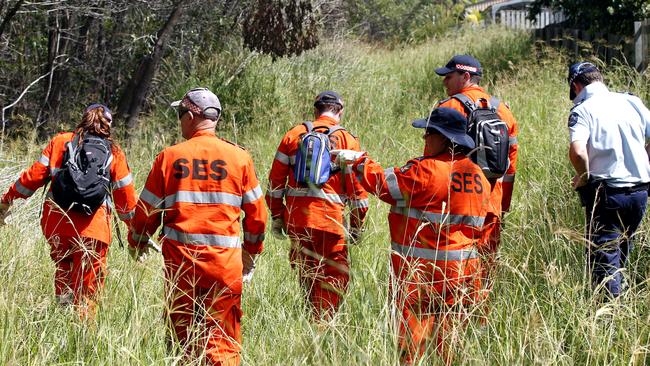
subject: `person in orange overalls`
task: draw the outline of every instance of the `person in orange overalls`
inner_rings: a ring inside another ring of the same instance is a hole
[[[124,153],[111,137],[112,116],[108,107],[100,104],[93,104],[85,109],[82,120],[73,132],[60,133],[52,139],[42,152],[41,157],[28,168],[0,199],[0,217],[4,217],[14,200],[18,198],[27,198],[33,195],[37,189],[53,181],[62,167],[67,144],[72,143],[75,136],[79,136],[79,142],[88,134],[109,140],[112,147],[112,161],[110,165],[110,178],[109,193],[104,204],[91,214],[79,212],[73,209],[59,207],[53,200],[51,186],[43,206],[41,225],[43,233],[51,248],[50,255],[56,266],[54,284],[57,302],[62,305],[74,304],[78,306],[82,317],[94,317],[96,294],[103,287],[106,270],[108,248],[111,241],[111,198],[118,215],[123,221],[128,222],[134,214],[136,199],[132,176]]]
[[[216,95],[206,88],[191,89],[180,101],[171,104],[177,108],[182,134],[186,141],[164,149],[156,158],[140,196],[129,234],[129,244],[135,255],[142,255],[146,250],[149,239],[162,223],[161,237],[166,279],[166,313],[174,338],[184,349],[188,358],[202,358],[211,365],[239,365],[242,339],[240,330],[242,282],[243,275],[253,274],[254,257],[262,251],[267,213],[251,156],[242,148],[216,136],[215,129],[221,113],[221,105]],[[246,214],[240,226],[241,211]],[[243,244],[239,238],[243,227]]]
[[[291,240],[290,261],[293,268],[297,268],[302,288],[304,289],[307,302],[311,305],[313,318],[318,319],[330,318],[339,307],[348,287],[350,268],[345,234],[347,233],[353,243],[359,241],[368,205],[367,194],[348,170],[335,174],[321,187],[308,187],[299,185],[294,176],[294,166],[300,139],[308,130],[303,123],[289,130],[284,136],[278,147],[269,175],[269,189],[265,197],[272,216],[274,234],[281,238],[287,232]],[[321,131],[338,127],[342,116],[344,103],[339,95],[332,91],[324,91],[317,96],[314,103],[314,130]],[[339,129],[329,135],[331,149],[359,150],[359,144],[356,138],[344,129]],[[343,216],[346,203],[350,207],[349,226],[345,224]]]
[[[480,240],[490,194],[490,186],[481,169],[465,155],[476,145],[466,133],[466,118],[456,110],[448,108],[438,108],[433,110],[428,118],[413,121],[413,127],[425,129],[425,144],[423,156],[410,160],[402,167],[385,169],[362,153],[343,150],[336,151],[338,164],[350,164],[364,188],[392,207],[388,216],[391,239],[391,265],[393,273],[390,284],[398,314],[398,332],[402,364],[418,363],[425,354],[430,339],[436,339],[436,349],[447,364],[451,363],[456,342],[453,329],[465,323],[471,312],[471,307],[479,298],[481,283],[481,263],[477,246]]]
[[[510,164],[508,169],[503,177],[490,182],[492,189],[491,201],[485,223],[482,243],[480,251],[484,261],[483,272],[486,299],[494,284],[493,278],[496,262],[496,257],[500,241],[502,225],[502,217],[504,213],[509,211],[511,203],[517,165],[518,145],[518,125],[508,105],[499,101],[491,96],[479,85],[482,75],[482,69],[478,60],[468,55],[455,55],[445,66],[434,70],[437,74],[444,77],[443,82],[448,98],[439,102],[438,107],[453,108],[466,116],[468,111],[461,101],[452,96],[462,93],[475,103],[482,98],[488,100],[494,107],[498,102],[497,114],[508,125],[509,139],[509,158]]]

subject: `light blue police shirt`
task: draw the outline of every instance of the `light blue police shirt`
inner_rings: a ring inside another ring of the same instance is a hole
[[[570,134],[570,141],[586,141],[590,176],[597,180],[605,180],[610,187],[626,187],[650,182],[650,165],[648,156],[645,149],[645,139],[650,137],[650,112],[638,97],[627,94],[610,92],[603,83],[597,82],[586,86],[574,100],[574,106],[569,117],[568,125]]]

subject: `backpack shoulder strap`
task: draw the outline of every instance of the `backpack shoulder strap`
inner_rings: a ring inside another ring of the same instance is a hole
[[[498,108],[500,104],[500,100],[497,98],[493,96],[491,96],[489,100],[490,106],[496,110],[498,110]]]
[[[306,128],[308,133],[312,132],[313,128],[313,123],[310,121],[306,121],[302,123]]]
[[[461,102],[468,112],[473,112],[476,108],[475,104],[470,98],[465,95],[461,93],[458,93],[450,97],[456,99]]]
[[[345,130],[345,128],[339,125],[337,125],[330,128],[328,130],[327,135],[329,136],[335,132],[342,130]]]

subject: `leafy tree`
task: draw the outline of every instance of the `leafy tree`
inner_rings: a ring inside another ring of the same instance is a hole
[[[345,11],[349,28],[354,30],[358,34],[372,41],[415,42],[424,40],[436,34],[442,33],[448,30],[450,26],[458,23],[464,10],[465,1],[445,0],[406,0],[402,1],[376,0],[348,0],[341,5]]]
[[[277,57],[299,54],[318,45],[318,32],[317,15],[310,0],[257,0],[254,5],[252,15],[244,24],[244,43],[248,48]]]
[[[614,33],[624,35],[630,35],[633,33],[634,21],[644,19],[650,15],[650,2],[647,0],[536,0],[532,5],[531,11],[529,14],[529,19],[534,19],[536,15],[540,13],[543,7],[549,7],[562,10],[567,17],[570,25],[577,28],[598,32]]]

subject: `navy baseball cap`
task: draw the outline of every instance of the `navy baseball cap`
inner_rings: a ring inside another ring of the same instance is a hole
[[[317,106],[319,104],[337,104],[343,107],[343,101],[339,94],[333,91],[324,91],[319,94],[316,97],[314,102],[314,106]]]
[[[94,103],[86,107],[86,108],[83,113],[84,115],[89,112],[95,109],[102,108],[104,109],[103,114],[104,118],[105,118],[110,122],[108,123],[112,123],[112,113],[110,109],[105,105],[100,103]]]
[[[574,91],[571,85],[575,79],[580,75],[589,72],[596,71],[600,71],[593,63],[587,62],[577,62],[569,66],[569,69],[567,79],[570,89],[570,100],[574,100],[576,96]]]
[[[465,116],[455,109],[443,107],[439,107],[432,110],[428,118],[414,120],[412,124],[413,127],[418,128],[433,129],[439,132],[456,144],[472,149],[475,147],[475,142],[466,134],[467,126],[467,121]]]
[[[467,72],[473,75],[482,75],[482,70],[481,65],[479,61],[473,57],[469,55],[456,55],[451,58],[451,60],[443,67],[435,69],[435,73],[442,76],[455,71],[462,72]]]

